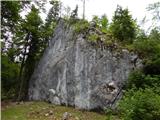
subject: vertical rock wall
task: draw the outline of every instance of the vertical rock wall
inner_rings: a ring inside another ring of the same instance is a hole
[[[68,24],[67,26],[62,20],[57,27],[54,36],[50,42],[50,46],[46,49],[44,54],[34,72],[30,81],[29,94],[29,100],[45,100],[55,104],[62,104],[69,105],[77,107],[81,109],[95,109],[99,108],[103,109],[106,107],[111,106],[115,104],[117,99],[121,96],[121,89],[122,85],[127,78],[129,73],[134,67],[132,63],[133,59],[134,59],[135,55],[131,54],[126,50],[122,50],[121,55],[106,49],[102,50],[94,47],[84,39],[82,34],[75,36],[72,28]]]

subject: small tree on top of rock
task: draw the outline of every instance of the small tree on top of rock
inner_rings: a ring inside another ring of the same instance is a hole
[[[70,17],[73,19],[76,19],[78,16],[78,5],[76,5],[76,7],[72,12]]]
[[[101,18],[100,22],[101,20],[101,28],[102,32],[106,33],[108,28],[108,23],[109,25],[108,21],[107,16],[104,14]]]
[[[135,22],[132,18],[132,17],[129,13],[128,9],[122,9],[122,7],[121,6],[117,6],[117,8],[113,17],[112,22],[110,26],[110,29],[115,38],[116,38],[121,41],[132,42],[135,37],[136,30],[136,26]]]

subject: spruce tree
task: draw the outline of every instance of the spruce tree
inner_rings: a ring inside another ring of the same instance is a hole
[[[122,7],[121,6],[117,6],[117,8],[114,14],[110,28],[111,31],[115,38],[117,38],[119,41],[132,42],[135,37],[136,31],[136,26],[135,22],[132,18],[132,17],[129,13],[128,9],[122,9]]]

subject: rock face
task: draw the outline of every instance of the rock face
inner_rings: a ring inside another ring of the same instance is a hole
[[[111,51],[107,49],[102,50],[98,48],[93,47],[87,40],[83,38],[83,34],[75,35],[72,28],[68,24],[67,26],[62,20],[57,27],[53,38],[50,42],[49,47],[46,49],[44,54],[35,70],[31,78],[29,88],[29,100],[45,100],[55,104],[71,105],[81,109],[86,109],[88,110],[100,108],[103,109],[109,106],[114,106],[117,100],[121,96],[122,92],[121,89],[124,82],[127,78],[130,71],[134,68],[136,63],[133,63],[135,55],[130,53],[126,50],[122,50],[121,54],[117,54],[116,52]]]

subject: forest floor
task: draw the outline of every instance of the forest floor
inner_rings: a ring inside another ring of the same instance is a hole
[[[94,112],[84,111],[76,109],[72,107],[59,106],[51,104],[44,102],[19,102],[21,103],[13,102],[3,102],[2,100],[1,107],[1,119],[4,120],[64,120],[62,119],[69,120],[119,120],[115,117],[110,118],[109,115],[107,118],[107,115]]]

